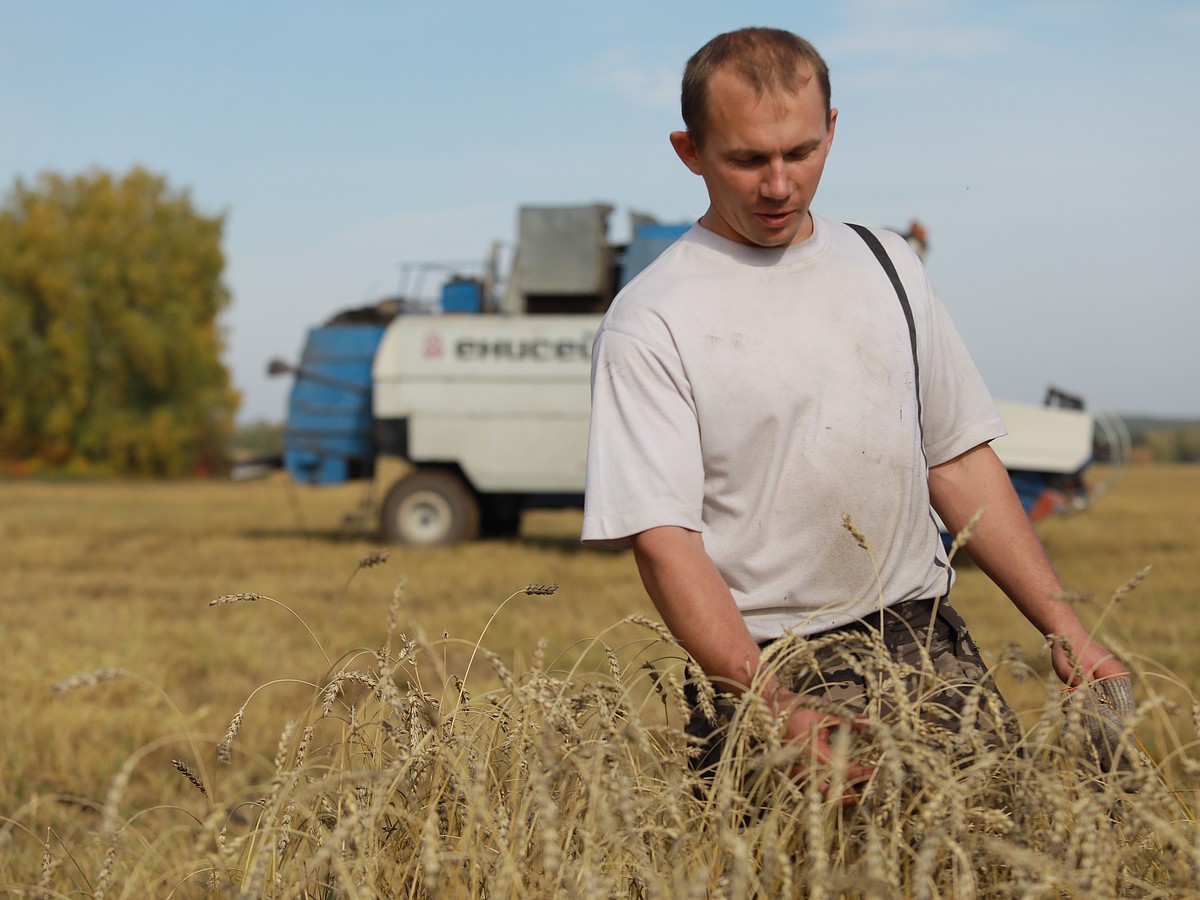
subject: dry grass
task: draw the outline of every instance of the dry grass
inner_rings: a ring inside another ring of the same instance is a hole
[[[919,716],[900,716],[847,743],[828,775],[836,781],[847,759],[871,761],[879,770],[860,807],[840,809],[784,776],[791,762],[775,737],[778,725],[751,708],[737,718],[734,755],[707,798],[695,796],[679,722],[680,654],[646,621],[621,621],[646,609],[629,557],[579,551],[571,515],[531,517],[525,542],[492,542],[445,552],[391,550],[385,562],[361,535],[332,536],[350,492],[300,494],[307,533],[299,534],[285,487],[277,481],[248,485],[6,484],[0,529],[10,551],[1,620],[7,640],[0,885],[46,896],[484,896],[1191,896],[1200,854],[1194,823],[1195,783],[1193,701],[1197,624],[1190,601],[1200,580],[1194,549],[1200,470],[1138,469],[1093,512],[1042,530],[1067,583],[1101,598],[1085,605],[1106,635],[1121,639],[1139,676],[1135,729],[1155,763],[1129,779],[1103,778],[1088,761],[1079,712],[1061,702],[1035,634],[1008,616],[969,567],[955,596],[990,659],[1008,659],[998,673],[1027,718],[1023,749],[984,747],[976,731],[955,739],[929,733]],[[1107,596],[1149,562],[1156,565],[1146,583],[1114,605]],[[503,595],[530,582],[563,585],[555,594]]]

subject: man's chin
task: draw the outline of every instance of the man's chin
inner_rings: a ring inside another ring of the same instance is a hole
[[[752,232],[746,236],[750,243],[766,248],[776,248],[785,247],[806,239],[808,234],[802,226],[808,222],[807,215],[797,214],[788,218],[776,227],[755,220]]]
[[[752,237],[748,237],[748,242],[757,246],[765,248],[777,248],[786,247],[798,241],[798,228],[790,228],[782,231],[760,232]]]
[[[722,217],[705,217],[700,218],[700,224],[717,234],[737,243],[769,249],[781,248],[804,239],[808,235],[802,235],[800,225],[807,221],[807,216],[790,217],[777,227],[772,227],[754,218],[733,220]],[[733,227],[734,220],[739,227]]]

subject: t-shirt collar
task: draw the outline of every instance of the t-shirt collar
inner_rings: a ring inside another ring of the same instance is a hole
[[[787,266],[805,264],[823,252],[829,241],[829,224],[820,216],[812,214],[813,232],[809,237],[799,243],[776,248],[762,247],[739,243],[719,235],[697,222],[685,235],[686,239],[744,264],[754,266]]]

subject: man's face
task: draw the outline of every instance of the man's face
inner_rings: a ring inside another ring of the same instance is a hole
[[[703,147],[697,147],[686,132],[673,132],[670,141],[686,166],[705,180],[711,206],[699,222],[716,233],[735,242],[777,248],[803,241],[813,233],[809,211],[833,140],[837,111],[832,111],[827,125],[824,100],[815,78],[810,77],[798,90],[769,93],[759,98],[741,77],[727,67],[717,71],[709,82]]]

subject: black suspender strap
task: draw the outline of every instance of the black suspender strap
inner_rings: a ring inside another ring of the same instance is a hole
[[[895,290],[906,320],[910,339],[914,373],[918,418],[918,426],[922,428],[922,410],[920,388],[920,378],[915,321],[907,295],[893,262],[876,236],[866,226],[850,223],[846,223],[855,230],[871,250],[888,276]]]
[[[922,454],[924,454],[923,421],[915,322],[907,294],[891,259],[876,236],[867,227],[847,222],[851,228],[855,230],[871,250],[888,276],[895,290],[907,323],[912,353],[918,421],[918,432],[921,436]],[[949,591],[951,573],[948,565],[942,561],[940,556],[935,554],[934,563],[947,569],[947,595]],[[932,520],[933,514],[932,507],[929,514]]]

